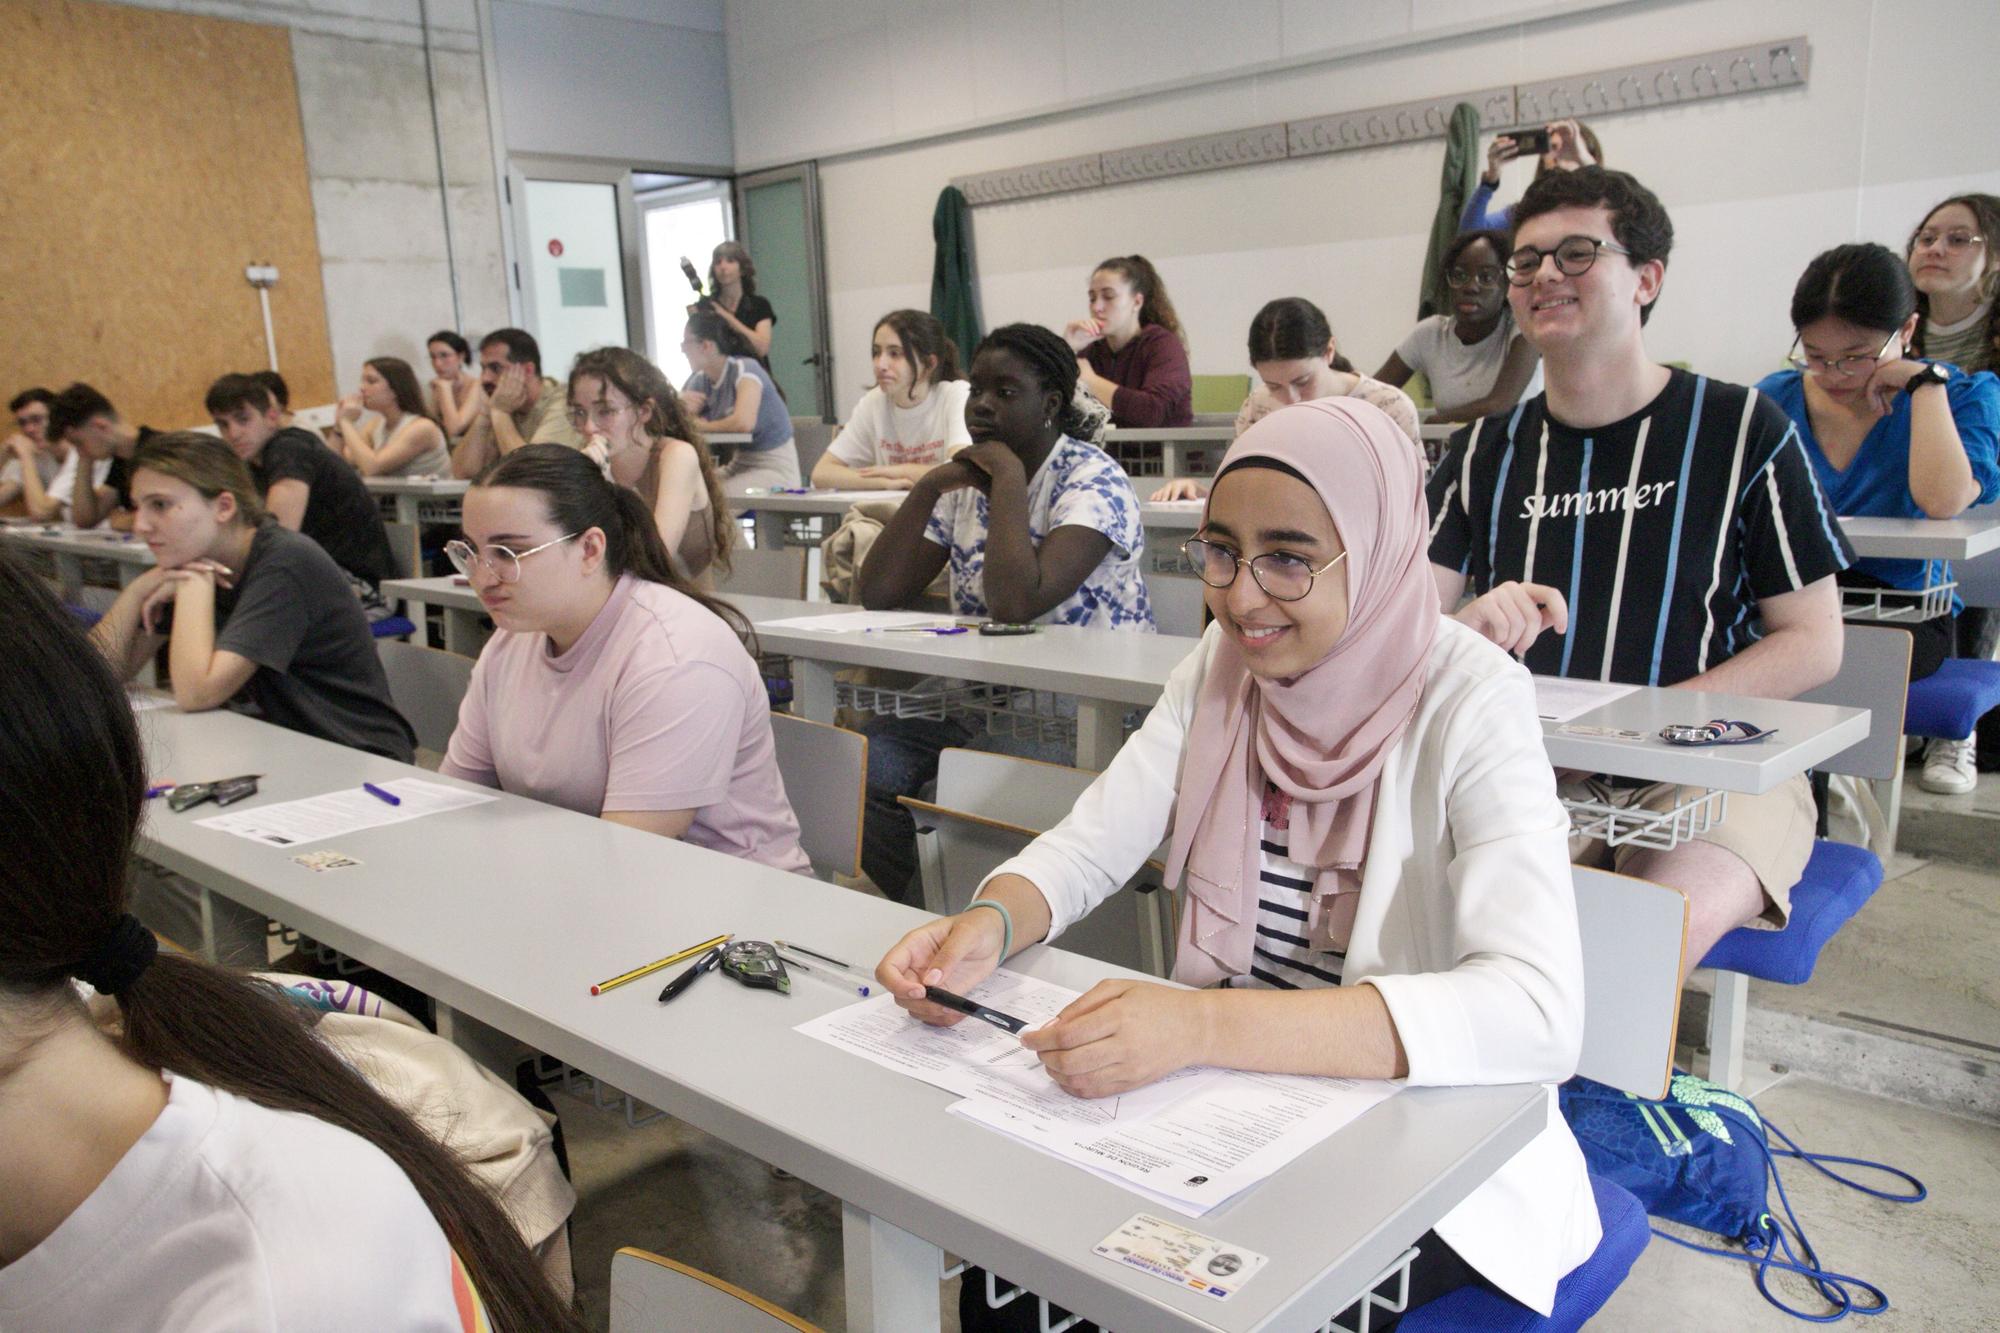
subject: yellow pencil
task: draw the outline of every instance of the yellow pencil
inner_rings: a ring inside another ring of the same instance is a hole
[[[701,953],[727,941],[733,937],[731,933],[724,933],[676,952],[666,957],[619,975],[590,987],[590,994],[595,996]]]

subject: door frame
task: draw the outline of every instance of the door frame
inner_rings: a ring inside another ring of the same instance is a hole
[[[518,243],[524,247],[530,234],[527,216],[526,184],[528,180],[611,185],[615,192],[615,221],[618,228],[625,310],[627,347],[645,347],[644,288],[640,249],[638,214],[632,184],[632,171],[652,168],[602,160],[512,153],[507,163],[506,198]],[[518,253],[509,260],[508,284],[523,326],[532,330],[539,321],[532,284],[525,283],[522,265],[525,256]],[[566,374],[567,368],[543,368],[543,374]]]
[[[746,191],[761,185],[796,179],[802,183],[808,233],[807,257],[810,310],[807,314],[814,347],[814,367],[822,420],[838,420],[838,412],[833,395],[834,380],[828,317],[824,239],[816,161],[811,160],[735,176],[733,183],[735,236],[741,240],[748,214],[745,202]]]
[[[734,178],[726,174],[711,174],[680,184],[649,191],[641,195],[635,193],[634,236],[639,253],[638,281],[644,301],[640,325],[641,337],[645,339],[644,354],[658,364],[662,348],[655,347],[645,333],[655,326],[651,286],[646,280],[647,267],[651,259],[645,237],[646,214],[655,208],[666,207],[711,196],[719,198],[723,204],[724,234],[730,241],[737,238]]]

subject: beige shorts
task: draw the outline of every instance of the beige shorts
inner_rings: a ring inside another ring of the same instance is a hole
[[[1728,794],[1724,819],[1690,839],[1726,848],[1746,863],[1758,879],[1767,903],[1762,916],[1749,924],[1762,928],[1783,929],[1790,912],[1789,898],[1811,855],[1818,816],[1808,780],[1800,774],[1761,795]],[[1568,800],[1591,800],[1626,809],[1666,810],[1686,796],[1690,789],[1664,783],[1622,790],[1611,788],[1600,775],[1559,784],[1559,795]],[[1572,835],[1569,848],[1573,864],[1623,871],[1630,856],[1644,849],[1625,844],[1613,850],[1600,840]]]

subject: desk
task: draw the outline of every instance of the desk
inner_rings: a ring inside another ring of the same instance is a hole
[[[1157,477],[1162,481],[1195,474],[1185,456],[1197,451],[1213,455],[1216,461],[1236,436],[1233,423],[1153,428],[1113,428],[1105,431],[1102,447],[1124,467],[1128,474],[1135,475],[1128,463],[1127,451],[1120,446],[1137,445],[1157,445],[1160,451],[1161,469]],[[1212,465],[1199,470],[1199,475],[1206,475],[1215,471]]]
[[[440,607],[445,650],[469,657],[477,657],[487,636],[481,622],[485,615],[483,606],[469,586],[449,576],[384,581],[380,588],[385,599],[404,601],[407,616],[423,631],[429,607]]]
[[[141,831],[141,853],[427,992],[438,1001],[441,1029],[460,1040],[470,1018],[580,1068],[843,1199],[849,1328],[894,1333],[936,1333],[942,1248],[1000,1272],[1104,1325],[1179,1333],[1245,1333],[1315,1329],[1355,1298],[1396,1256],[1530,1140],[1545,1124],[1546,1092],[1529,1086],[1405,1090],[1242,1197],[1191,1226],[1270,1256],[1268,1267],[1225,1304],[1094,1257],[1090,1247],[1149,1204],[1138,1195],[945,1112],[951,1096],[795,1033],[791,1028],[841,1002],[836,990],[801,979],[789,998],[710,980],[662,1012],[655,978],[592,999],[586,985],[686,941],[729,929],[745,938],[800,937],[843,957],[872,959],[924,916],[918,910],[507,795],[493,803],[330,841],[363,865],[321,875],[293,864],[283,852],[195,825],[206,809],[175,815],[154,804]],[[162,708],[139,718],[155,772],[264,772],[259,804],[415,774],[418,770],[228,713],[189,715]],[[1011,966],[1080,990],[1122,970],[1043,946],[1017,956]]]
[[[908,491],[892,490],[847,490],[815,489],[802,493],[765,493],[726,497],[729,510],[740,516],[747,513],[754,516],[756,546],[761,549],[778,549],[784,545],[790,520],[795,517],[814,516],[840,519],[853,504],[874,500],[889,500],[899,504]],[[808,579],[809,588],[817,581]]]
[[[446,477],[383,477],[364,477],[364,486],[379,500],[387,520],[416,527],[428,523],[457,526],[461,519],[463,497],[470,485],[469,481]]]
[[[1963,563],[2000,550],[2000,503],[1966,511],[1957,518],[1938,520],[1853,516],[1839,518],[1842,530],[1857,554],[1866,557],[1925,559],[1939,559]]]
[[[118,588],[124,588],[156,562],[152,551],[134,535],[104,529],[81,530],[69,525],[0,526],[0,537],[24,549],[41,552],[52,559],[64,597],[74,602],[84,581],[83,561],[101,560],[115,565]]]

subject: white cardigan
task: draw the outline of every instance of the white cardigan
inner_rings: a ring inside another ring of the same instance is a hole
[[[1542,741],[1530,675],[1500,649],[1454,620],[1442,617],[1417,712],[1381,773],[1358,909],[1343,970],[1349,984],[1373,984],[1387,1003],[1408,1058],[1412,1086],[1558,1082],[1573,1074],[1580,1050],[1584,1000],[1581,955],[1564,817]],[[1171,676],[1159,704],[1064,821],[995,872],[1021,875],[1039,887],[1052,909],[1052,938],[1127,881],[1167,836],[1194,702],[1222,632],[1212,624],[1199,647]],[[1544,1315],[1551,1310],[1556,1282],[1595,1250],[1601,1231],[1584,1162],[1550,1089],[1547,1128],[1436,1225],[1436,1231],[1491,1283]]]

